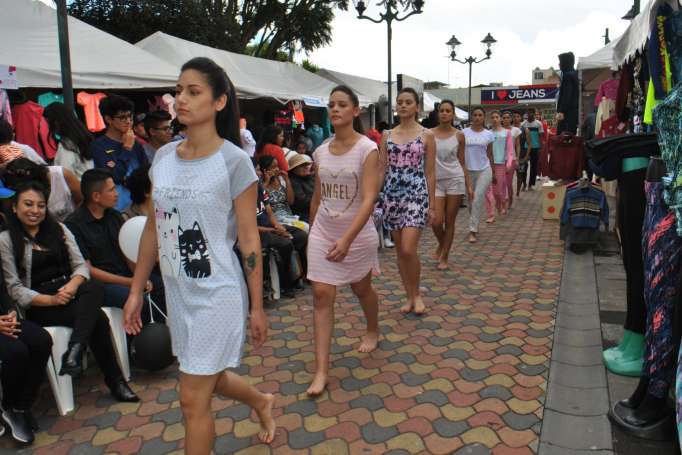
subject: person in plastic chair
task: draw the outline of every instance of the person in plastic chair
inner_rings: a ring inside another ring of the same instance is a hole
[[[64,222],[75,237],[82,254],[89,266],[92,277],[104,284],[105,298],[103,306],[122,308],[128,297],[135,265],[126,259],[119,247],[118,240],[119,231],[124,222],[122,215],[115,208],[118,198],[117,188],[110,172],[104,169],[93,169],[84,173],[81,182],[81,191],[84,195],[84,203]],[[163,290],[163,283],[159,275],[152,274],[146,288],[153,301],[165,312],[165,298]],[[143,319],[146,323],[150,316],[143,313]]]
[[[51,353],[52,340],[48,332],[34,322],[19,318],[2,280],[0,284],[0,381],[2,389],[2,421],[9,430],[13,439],[20,443],[29,444],[34,441],[34,431],[38,430],[37,422],[30,410],[38,395],[39,389],[45,378],[46,365]],[[0,199],[4,200],[12,197],[15,193],[0,183]],[[0,426],[0,437],[5,431],[5,427]]]

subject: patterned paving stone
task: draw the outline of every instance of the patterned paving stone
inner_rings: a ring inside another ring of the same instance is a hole
[[[426,231],[419,250],[423,260],[422,287],[430,313],[421,317],[402,315],[398,309],[405,295],[399,280],[394,250],[381,251],[382,275],[374,281],[380,300],[381,341],[377,352],[362,355],[355,350],[365,323],[360,306],[347,288],[339,291],[336,313],[330,383],[327,391],[314,401],[303,394],[314,371],[311,291],[306,291],[296,299],[286,299],[267,306],[270,325],[269,341],[257,351],[248,346],[237,372],[264,391],[274,391],[278,396],[274,411],[280,427],[271,448],[257,443],[255,415],[246,405],[216,398],[211,405],[217,416],[215,454],[306,454],[355,455],[388,454],[525,455],[537,453],[554,328],[554,313],[564,253],[556,222],[541,221],[539,192],[525,192],[510,215],[482,228],[479,244],[465,243],[467,210],[460,211],[450,270],[438,272],[429,257],[434,247],[433,235]],[[173,454],[182,452],[184,429],[179,403],[177,365],[153,374],[135,370],[132,385],[143,401],[135,404],[117,404],[110,398],[92,361],[92,366],[76,383],[77,410],[67,417],[57,416],[49,387],[43,387],[35,412],[43,429],[32,447],[19,449],[6,437],[0,438],[0,452],[43,455],[82,454]],[[600,343],[599,331],[567,332],[559,342],[582,350]]]

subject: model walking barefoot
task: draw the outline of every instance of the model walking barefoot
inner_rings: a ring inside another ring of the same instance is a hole
[[[330,93],[329,116],[335,132],[334,138],[329,142],[322,144],[314,153],[316,183],[310,210],[311,229],[308,244],[308,277],[313,287],[316,374],[307,392],[310,396],[320,395],[326,386],[330,362],[329,355],[334,322],[334,304],[338,287],[350,284],[354,294],[358,297],[367,321],[367,331],[358,349],[365,353],[373,351],[377,347],[379,335],[378,320],[378,297],[371,284],[373,270],[378,272],[378,235],[371,216],[383,179],[384,166],[380,160],[376,144],[354,128],[353,124],[360,114],[359,99],[349,87],[338,86]]]
[[[508,210],[512,208],[514,197],[513,179],[519,164],[520,156],[520,143],[521,129],[513,125],[512,120],[512,114],[509,110],[502,113],[502,126],[511,133],[513,149],[510,153],[509,149],[506,154],[513,153],[513,163],[510,167],[506,162],[506,182],[508,202],[507,207]]]
[[[267,322],[262,303],[262,275],[261,248],[254,212],[257,196],[257,178],[248,155],[235,144],[240,144],[238,104],[233,86],[223,69],[207,58],[195,58],[183,65],[176,89],[176,109],[179,121],[187,127],[185,140],[168,144],[157,151],[150,171],[155,217],[149,217],[143,231],[133,283],[124,311],[126,331],[134,335],[141,330],[140,312],[143,302],[144,286],[158,258],[164,280],[173,350],[180,364],[180,402],[186,425],[185,452],[190,455],[207,455],[212,452],[215,436],[214,420],[211,410],[211,400],[214,393],[243,402],[254,408],[261,422],[260,442],[271,443],[275,435],[275,423],[272,417],[273,395],[261,393],[238,375],[226,370],[239,366],[245,337],[245,330],[249,307],[252,342],[256,348],[266,340]],[[237,237],[243,259],[243,274],[233,247]],[[243,277],[245,273],[248,283],[248,293]]]
[[[407,295],[407,301],[400,311],[404,313],[414,312],[419,315],[425,313],[426,309],[419,290],[421,266],[417,250],[422,230],[428,224],[442,224],[436,217],[435,206],[435,140],[432,132],[422,127],[416,120],[419,109],[419,97],[415,90],[406,87],[398,95],[396,104],[400,123],[395,129],[385,131],[382,137],[381,152],[388,156],[388,166],[383,193],[384,227],[392,233],[396,248],[399,272]]]
[[[453,126],[454,114],[454,103],[449,100],[443,100],[440,105],[438,114],[439,126],[431,130],[435,138],[436,148],[436,188],[435,193],[436,207],[436,218],[443,220],[443,224],[433,224],[433,230],[438,242],[438,247],[433,257],[439,261],[437,268],[442,271],[448,269],[448,259],[455,232],[455,221],[463,198],[465,193],[469,195],[469,200],[473,199],[473,193],[465,163],[465,138],[463,133],[459,131]]]
[[[474,195],[470,205],[469,236],[469,243],[477,243],[477,236],[481,213],[489,186],[495,181],[492,171],[492,144],[494,137],[492,133],[485,128],[485,111],[480,108],[474,108],[471,113],[471,126],[464,130],[466,143],[465,148],[466,164],[472,183]]]
[[[499,110],[490,112],[491,128],[494,138],[492,146],[493,160],[492,168],[493,170],[493,185],[490,186],[486,194],[486,205],[489,217],[487,222],[494,221],[496,209],[498,215],[506,215],[507,211],[508,198],[506,176],[506,154],[507,136],[511,133],[501,126],[501,116]]]

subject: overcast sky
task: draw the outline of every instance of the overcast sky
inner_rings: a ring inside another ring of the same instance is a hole
[[[484,57],[485,46],[480,42],[489,31],[498,42],[493,49],[492,59],[473,66],[473,83],[502,82],[509,85],[530,83],[533,68],[558,67],[557,54],[571,50],[578,57],[588,55],[602,47],[605,28],[609,26],[611,39],[620,35],[628,25],[628,21],[620,19],[633,4],[630,0],[426,0],[423,14],[410,17],[404,22],[393,22],[393,74],[404,73],[426,81],[437,80],[455,86],[468,86],[468,65],[450,63],[446,56],[449,52],[445,44],[453,34],[464,44],[458,47],[458,57]],[[308,58],[317,66],[385,81],[387,76],[386,23],[376,24],[356,18],[357,12],[353,9],[346,12],[338,11],[333,24],[333,41],[331,45],[311,53]],[[377,17],[380,10],[376,0],[370,0],[365,14]]]

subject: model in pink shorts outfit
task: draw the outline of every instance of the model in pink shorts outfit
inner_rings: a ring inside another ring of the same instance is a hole
[[[313,156],[318,168],[321,198],[319,207],[308,238],[308,280],[337,286],[360,282],[371,271],[378,272],[378,235],[371,217],[352,243],[345,259],[340,262],[333,262],[325,259],[338,239],[342,238],[353,222],[362,203],[362,177],[365,160],[370,153],[377,149],[377,144],[364,136],[347,152],[340,156],[332,154],[329,149],[329,142],[319,146]]]

